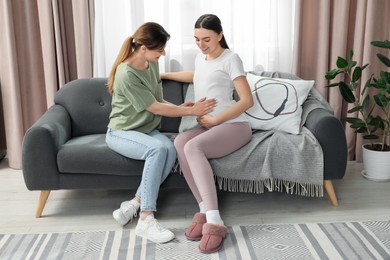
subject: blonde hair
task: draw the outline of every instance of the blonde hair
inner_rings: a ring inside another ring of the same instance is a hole
[[[165,47],[167,41],[169,40],[170,36],[161,25],[153,22],[148,22],[140,26],[134,34],[134,35],[126,38],[124,42],[114,63],[108,78],[107,87],[110,94],[114,93],[113,92],[113,88],[116,70],[117,70],[117,66],[129,57],[135,52],[143,45],[147,48],[151,50],[157,50]]]

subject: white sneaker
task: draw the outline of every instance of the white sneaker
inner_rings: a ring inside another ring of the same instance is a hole
[[[169,230],[163,226],[154,218],[153,214],[149,214],[144,220],[139,219],[138,223],[135,229],[135,235],[140,236],[150,240],[153,242],[158,243],[165,243],[170,241],[174,239],[175,237],[174,233],[173,233]]]
[[[123,226],[132,221],[133,217],[136,217],[140,206],[140,204],[132,200],[128,201],[125,201],[121,203],[120,208],[114,211],[113,214],[114,219],[121,225]]]

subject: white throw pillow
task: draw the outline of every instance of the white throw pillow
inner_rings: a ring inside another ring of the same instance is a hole
[[[272,78],[255,75],[251,73],[247,73],[247,79],[252,91],[254,105],[249,109],[245,113],[253,129],[268,130],[279,130],[294,134],[299,134],[302,111],[302,105],[314,84],[314,80],[291,80],[279,78]]]

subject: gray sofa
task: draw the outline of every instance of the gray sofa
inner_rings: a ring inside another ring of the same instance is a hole
[[[35,216],[40,217],[51,191],[65,189],[136,189],[140,182],[143,166],[143,161],[128,159],[110,150],[105,143],[105,137],[111,105],[111,98],[106,88],[106,78],[77,79],[64,85],[55,95],[55,103],[25,134],[22,150],[22,165],[25,183],[29,190],[37,190],[41,192]],[[324,156],[324,187],[333,206],[338,204],[331,180],[343,178],[346,169],[347,151],[344,130],[339,120],[326,110],[322,109],[315,109],[309,114],[305,125],[315,136],[321,145]],[[182,104],[189,84],[179,82],[163,80],[164,97],[166,100],[176,104]],[[180,118],[163,118],[162,122],[161,131],[173,136],[177,133],[181,120]],[[187,187],[185,180],[178,172],[172,172],[163,184],[163,188],[178,187]]]

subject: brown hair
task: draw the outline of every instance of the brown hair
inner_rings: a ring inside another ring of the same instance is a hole
[[[107,86],[109,93],[113,94],[113,87],[116,70],[118,65],[128,58],[135,52],[143,45],[147,48],[151,50],[157,50],[165,47],[167,41],[169,40],[170,36],[161,25],[153,22],[147,22],[140,26],[136,31],[133,36],[127,37],[124,42],[114,63],[108,78],[108,82]]]
[[[197,29],[202,28],[206,29],[211,30],[219,34],[223,31],[220,19],[215,15],[211,14],[205,14],[201,16],[200,16],[196,22],[194,27]],[[224,35],[222,35],[222,38],[220,42],[221,47],[225,49],[229,49],[228,45],[225,39]]]

